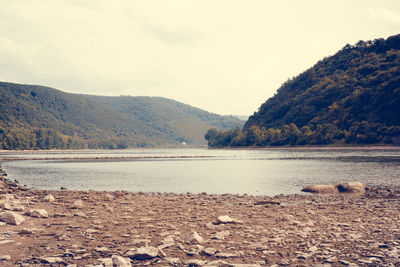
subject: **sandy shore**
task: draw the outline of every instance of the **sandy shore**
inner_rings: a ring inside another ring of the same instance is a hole
[[[334,195],[295,195],[270,197],[241,195],[175,194],[151,194],[145,193],[77,191],[62,190],[58,191],[30,190],[6,179],[0,171],[0,218],[18,214],[24,220],[13,225],[13,219],[7,219],[8,223],[0,222],[0,266],[146,266],[306,266],[322,264],[329,266],[400,266],[400,192],[393,189],[372,189],[361,195],[338,194]]]

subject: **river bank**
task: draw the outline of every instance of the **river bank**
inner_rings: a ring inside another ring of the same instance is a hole
[[[5,173],[0,173],[0,200],[2,212],[20,215],[24,221],[13,226],[13,220],[0,225],[0,265],[7,266],[51,265],[56,266],[111,266],[113,260],[119,266],[139,265],[170,266],[283,266],[325,264],[335,266],[386,265],[399,265],[400,247],[400,191],[388,188],[382,189],[372,189],[362,195],[337,194],[331,195],[279,195],[274,197],[239,195],[132,193],[123,191],[107,192],[59,190],[31,190],[6,179]]]

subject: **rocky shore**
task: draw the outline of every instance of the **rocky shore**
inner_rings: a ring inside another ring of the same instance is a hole
[[[57,191],[31,190],[6,179],[6,174],[0,170],[0,266],[199,266],[396,266],[400,266],[400,191],[392,188],[373,188],[362,194],[339,193],[335,194],[281,195],[273,197],[240,195],[178,194],[78,191],[61,190]]]

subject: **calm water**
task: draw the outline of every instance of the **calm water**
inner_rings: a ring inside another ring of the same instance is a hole
[[[400,149],[342,149],[328,150],[324,149],[242,150],[177,149],[176,149],[134,149],[136,150],[53,152],[40,152],[0,153],[0,158],[53,158],[49,160],[2,161],[2,166],[6,171],[10,179],[17,179],[23,184],[40,189],[58,189],[62,186],[75,190],[119,190],[151,192],[199,193],[203,192],[220,194],[225,193],[246,193],[254,195],[270,195],[299,193],[302,187],[309,184],[332,183],[347,181],[360,181],[368,185],[400,185]],[[67,159],[57,160],[57,158],[89,158],[109,157],[108,160]],[[134,157],[129,159],[124,157]]]

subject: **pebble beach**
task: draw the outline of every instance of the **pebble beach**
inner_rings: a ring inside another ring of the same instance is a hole
[[[400,266],[400,190],[393,188],[371,188],[363,194],[314,194],[278,195],[274,197],[226,194],[220,195],[198,194],[137,193],[122,191],[109,192],[58,190],[35,190],[20,186],[17,182],[8,180],[4,172],[0,170],[0,266],[240,266]]]

